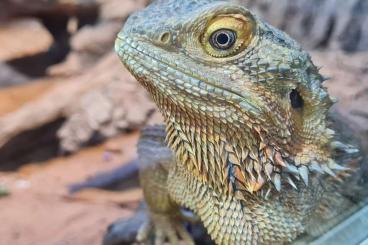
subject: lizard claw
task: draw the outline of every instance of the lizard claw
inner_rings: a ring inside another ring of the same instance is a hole
[[[181,244],[190,245],[194,245],[194,242],[191,236],[180,221],[175,217],[165,215],[161,214],[151,214],[151,219],[143,224],[140,228],[137,234],[137,241],[142,243],[150,240],[150,234],[154,236],[153,245],[163,245],[166,241],[170,244],[179,244],[179,240]]]

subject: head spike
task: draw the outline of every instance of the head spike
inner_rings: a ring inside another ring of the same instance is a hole
[[[335,97],[330,95],[331,96],[329,96],[331,101],[333,102],[331,103],[335,103],[334,104],[338,102],[338,99]]]
[[[268,199],[271,192],[271,187],[269,187],[264,197],[266,200]]]
[[[278,152],[276,152],[274,156],[274,159],[275,163],[283,167],[286,167],[286,165],[280,153]]]
[[[331,169],[339,171],[344,171],[349,170],[349,168],[342,166],[336,163],[334,160],[330,159],[328,163],[328,167]]]
[[[276,174],[278,173],[274,174],[273,179],[272,177],[272,181],[276,189],[276,190],[280,192],[281,190],[281,181],[280,174]]]
[[[291,164],[287,163],[285,168],[283,169],[287,170],[285,171],[294,175],[298,175],[299,173],[298,168],[295,166]]]
[[[292,180],[290,176],[287,177],[288,182],[293,188],[297,190],[297,187],[293,180]]]
[[[331,142],[330,146],[332,150],[341,151],[342,151],[348,154],[354,154],[359,152],[359,149],[353,147],[353,146],[345,144],[339,141],[335,141]]]
[[[320,167],[322,167],[323,171],[333,177],[336,177],[336,174],[325,164],[324,164]]]
[[[302,179],[306,186],[308,186],[309,180],[309,171],[307,167],[306,166],[302,166],[298,168],[299,172],[299,173]]]
[[[273,166],[272,164],[268,162],[265,166],[264,169],[264,171],[268,179],[271,179],[271,175],[273,172]]]
[[[326,81],[331,80],[331,77],[326,76],[322,76],[322,80],[321,81],[322,83]]]
[[[333,130],[329,128],[326,128],[325,133],[326,131],[326,134],[332,137],[334,136],[336,132]]]
[[[310,165],[308,166],[310,170],[316,172],[320,173],[324,173],[324,172],[319,163],[315,161],[312,161]]]

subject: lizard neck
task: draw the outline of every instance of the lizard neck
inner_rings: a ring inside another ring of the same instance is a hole
[[[171,115],[166,119],[167,131],[167,142],[171,149],[175,152],[178,164],[182,165],[196,178],[202,183],[207,184],[217,192],[223,194],[234,194],[243,197],[244,191],[255,192],[259,190],[266,182],[262,167],[260,162],[259,149],[260,142],[254,136],[250,137],[254,141],[244,141],[243,138],[252,133],[245,129],[241,129],[234,127],[227,123],[212,118],[200,117],[194,114],[186,114],[182,116],[179,114],[175,116]]]

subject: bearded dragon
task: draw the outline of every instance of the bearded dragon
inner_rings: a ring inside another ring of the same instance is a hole
[[[286,34],[269,25],[246,8],[228,1],[206,0],[156,0],[145,9],[130,16],[115,42],[115,49],[123,63],[149,93],[165,119],[165,127],[157,126],[144,131],[138,150],[140,156],[140,179],[148,209],[149,221],[144,224],[137,236],[139,241],[146,241],[153,237],[155,244],[162,244],[166,241],[176,245],[179,240],[192,245],[193,240],[182,224],[181,206],[187,208],[196,214],[216,244],[281,244],[292,241],[304,232],[319,233],[333,216],[351,205],[350,199],[346,197],[346,186],[354,180],[360,166],[356,155],[358,150],[349,144],[341,142],[328,119],[328,113],[333,101],[323,83],[325,79],[300,45]]]

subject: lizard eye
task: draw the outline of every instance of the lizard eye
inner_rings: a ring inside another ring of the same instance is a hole
[[[210,43],[212,47],[221,50],[225,50],[230,48],[235,44],[237,36],[236,32],[233,31],[228,29],[221,29],[217,31],[213,32],[209,40]]]
[[[240,14],[235,14],[231,15],[219,15],[213,19],[208,22],[204,32],[200,38],[201,43],[205,51],[210,55],[214,57],[220,58],[232,56],[237,54],[244,50],[248,46],[252,39],[254,30],[255,23],[253,19]]]
[[[289,98],[290,96],[290,102],[293,108],[295,109],[302,108],[304,104],[304,100],[303,99],[297,90],[293,89],[290,93]]]

